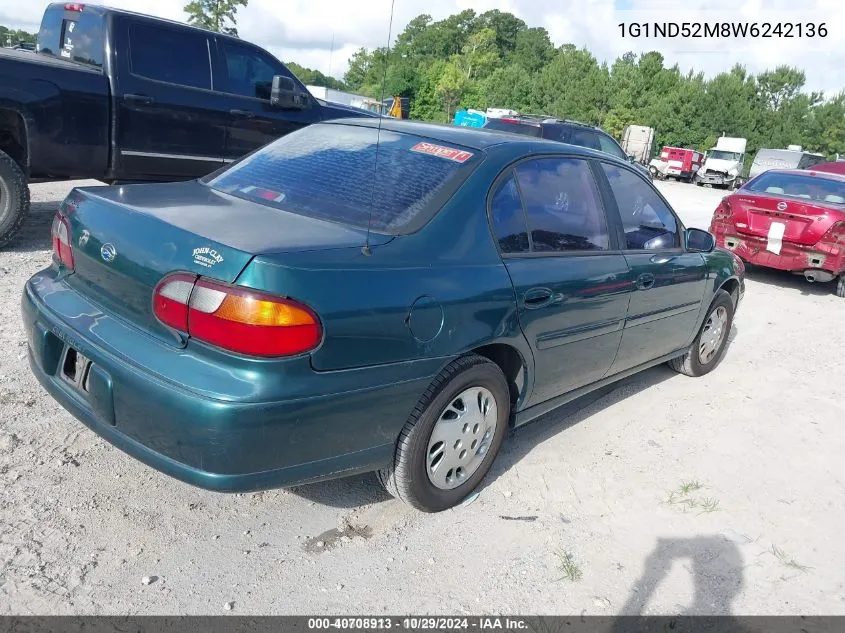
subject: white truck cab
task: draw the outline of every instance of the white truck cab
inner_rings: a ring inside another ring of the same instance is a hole
[[[747,142],[746,138],[728,137],[723,136],[718,139],[715,147],[710,149],[706,154],[704,162],[695,177],[695,184],[701,186],[706,184],[728,188],[738,188],[742,183],[742,174],[745,157]]]

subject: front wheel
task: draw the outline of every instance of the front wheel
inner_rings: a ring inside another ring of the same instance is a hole
[[[671,361],[670,366],[680,373],[694,377],[702,376],[715,369],[723,356],[728,338],[732,325],[735,309],[731,295],[723,290],[719,290],[711,305],[701,328],[689,351],[684,355]]]
[[[485,358],[474,354],[459,358],[442,371],[423,395],[400,433],[392,466],[378,472],[378,477],[389,493],[418,509],[427,512],[438,512],[457,505],[478,486],[488,471],[499,450],[506,431],[511,409],[509,389],[504,375],[499,367]]]
[[[841,298],[845,298],[845,273],[840,275],[838,280],[835,292],[836,295]]]

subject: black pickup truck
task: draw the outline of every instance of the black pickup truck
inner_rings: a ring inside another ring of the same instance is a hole
[[[91,178],[109,183],[188,180],[207,174],[289,132],[318,121],[336,118],[372,115],[363,110],[328,103],[315,98],[284,64],[262,49],[240,39],[149,16],[75,3],[48,5],[39,31],[37,52],[0,49],[0,247],[10,241],[23,222],[29,207],[28,182]]]

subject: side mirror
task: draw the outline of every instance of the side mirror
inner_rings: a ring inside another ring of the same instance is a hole
[[[628,157],[629,162],[633,163],[637,162],[636,156],[632,154],[629,154]]]
[[[715,248],[716,244],[715,237],[710,233],[700,229],[691,228],[686,230],[685,235],[686,246],[688,250],[696,252],[712,252]]]
[[[303,109],[307,107],[307,101],[305,97],[294,81],[288,77],[278,75],[273,77],[271,91],[270,101],[272,106],[284,109]]]

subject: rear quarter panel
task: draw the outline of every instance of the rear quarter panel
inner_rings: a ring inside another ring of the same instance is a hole
[[[485,161],[429,223],[415,234],[396,237],[385,245],[371,247],[372,254],[366,257],[359,248],[257,257],[238,279],[239,284],[291,296],[308,304],[319,315],[325,332],[322,346],[312,354],[312,366],[320,372],[435,358],[442,359],[442,365],[468,350],[492,343],[507,343],[522,355],[527,380],[532,372],[532,357],[518,324],[514,289],[493,242],[486,216],[487,187],[499,169]]]
[[[28,52],[15,55],[0,54],[0,109],[8,109],[21,115],[24,119],[27,136],[29,175],[34,178],[51,177],[101,177],[107,169],[109,154],[109,114],[108,83],[102,72],[71,63]]]

